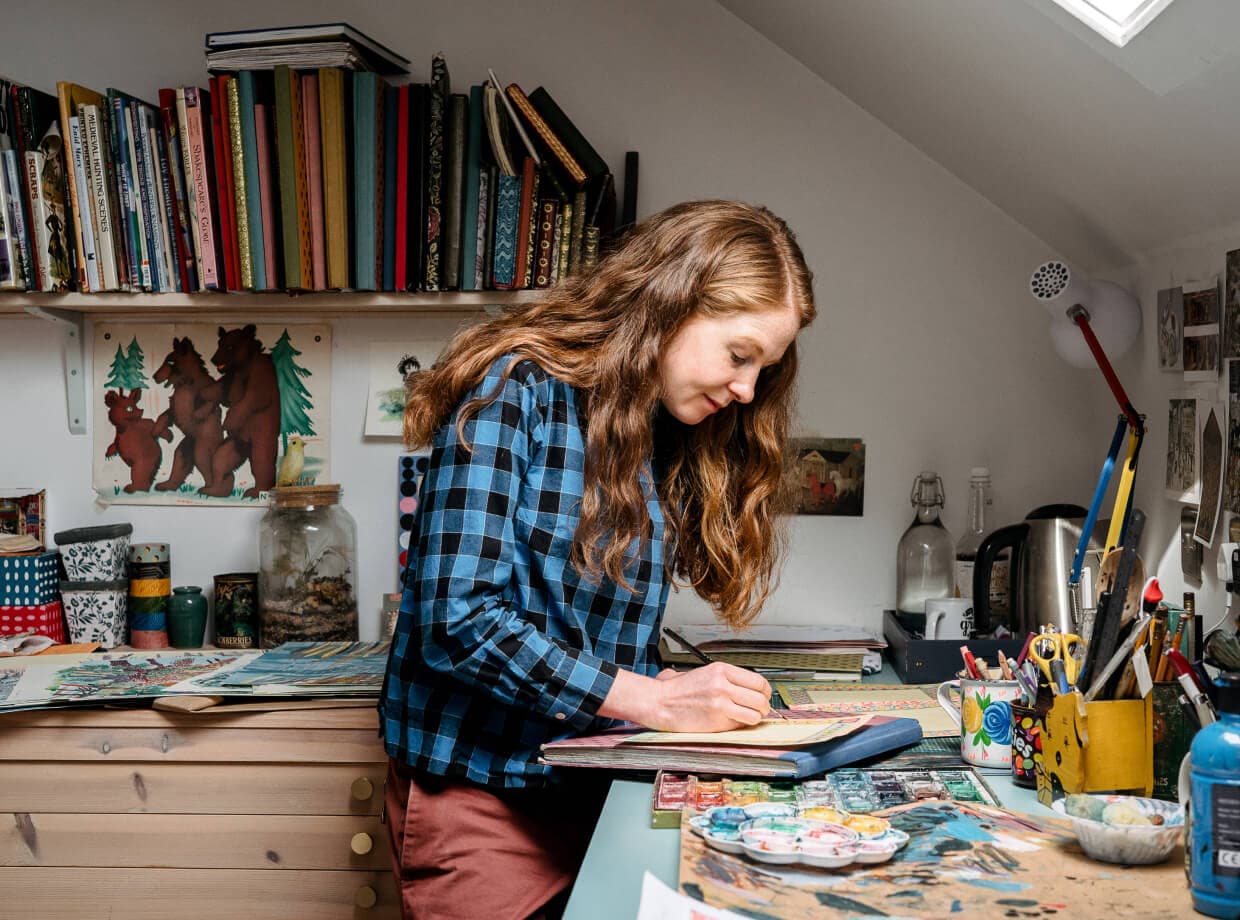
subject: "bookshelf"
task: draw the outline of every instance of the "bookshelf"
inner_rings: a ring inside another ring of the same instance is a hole
[[[236,292],[220,294],[148,293],[144,292],[52,295],[32,292],[0,292],[0,317],[33,314],[50,310],[79,315],[83,318],[104,317],[119,319],[189,319],[203,317],[312,315],[321,318],[343,318],[441,314],[471,312],[533,300],[540,296],[540,290],[447,292],[442,293],[322,292],[291,294],[281,292],[259,293]]]

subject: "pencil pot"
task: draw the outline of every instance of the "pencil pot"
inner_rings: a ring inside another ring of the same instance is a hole
[[[1051,698],[1040,696],[1032,707],[1015,701],[1011,706],[1012,731],[1011,736],[1011,758],[1012,780],[1015,785],[1030,788],[1036,788],[1036,764],[1042,757],[1041,724],[1050,705]]]
[[[966,679],[946,681],[939,685],[937,696],[939,704],[953,717],[961,729],[961,756],[964,761],[979,768],[1005,770],[1010,769],[1012,756],[1011,735],[1011,704],[1021,698],[1020,686],[1016,680],[976,680]]]
[[[1042,759],[1036,763],[1038,800],[1049,807],[1053,800],[1067,793],[1119,792],[1150,796],[1153,786],[1153,699],[1080,702],[1082,698],[1075,692],[1055,697],[1041,725]]]
[[[1183,690],[1177,682],[1159,682],[1154,684],[1152,693],[1153,703],[1153,797],[1169,801],[1178,801],[1178,776],[1180,764],[1189,751],[1197,729],[1185,716],[1178,699]]]

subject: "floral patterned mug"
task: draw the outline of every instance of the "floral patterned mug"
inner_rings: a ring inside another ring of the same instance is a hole
[[[1011,703],[1021,698],[1021,690],[1017,681],[960,679],[942,682],[937,691],[938,702],[961,726],[961,756],[968,764],[985,769],[1009,770],[1011,766]],[[960,694],[960,703],[954,699],[953,692]]]

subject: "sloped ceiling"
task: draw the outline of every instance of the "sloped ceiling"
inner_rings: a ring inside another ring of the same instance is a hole
[[[717,0],[723,6],[1017,220],[1083,270],[1100,271],[1130,264],[1141,254],[1168,246],[1172,241],[1240,221],[1240,1],[1233,0],[1177,0],[1125,48],[1115,48],[1048,0]]]

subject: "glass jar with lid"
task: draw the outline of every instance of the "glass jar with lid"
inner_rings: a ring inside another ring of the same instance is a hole
[[[358,637],[358,609],[356,595],[356,523],[340,502],[340,485],[279,487],[271,490],[271,503],[259,527],[259,613],[261,648],[272,648],[289,641],[356,641]]]

